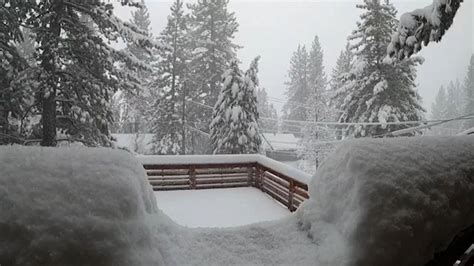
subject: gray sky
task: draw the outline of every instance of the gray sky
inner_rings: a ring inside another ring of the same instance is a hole
[[[259,54],[262,58],[260,64],[260,80],[261,86],[265,87],[270,96],[281,99],[285,99],[285,85],[290,57],[299,44],[304,44],[309,48],[315,35],[319,36],[324,51],[325,71],[329,76],[340,52],[345,46],[347,37],[354,29],[361,13],[354,5],[363,1],[339,0],[288,0],[284,1],[264,0],[255,1],[247,0],[231,0],[229,9],[235,13],[237,20],[240,25],[239,31],[236,35],[235,42],[244,47],[238,51],[238,57],[242,61],[244,70],[248,67],[249,62]],[[470,57],[474,50],[474,4],[470,1],[465,1],[456,17],[453,27],[447,33],[441,43],[424,48],[421,54],[426,60],[424,64],[418,68],[418,90],[423,99],[423,105],[429,110],[439,87],[449,81],[458,79],[463,81],[466,75]],[[155,36],[164,28],[172,0],[145,0],[151,16],[152,26],[152,31]],[[399,12],[398,17],[405,12],[424,7],[432,2],[432,0],[392,0]],[[130,16],[130,9],[120,7],[115,10],[120,18],[128,20]],[[282,104],[273,102],[280,113]]]

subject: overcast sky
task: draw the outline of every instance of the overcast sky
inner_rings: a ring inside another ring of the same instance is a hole
[[[339,0],[312,1],[306,0],[288,0],[284,1],[264,0],[255,1],[247,0],[230,0],[229,10],[235,13],[239,25],[239,31],[236,35],[235,42],[244,47],[238,51],[238,57],[242,61],[244,70],[248,67],[249,62],[259,54],[262,58],[260,64],[260,80],[261,86],[265,87],[270,96],[280,99],[285,99],[285,84],[290,58],[299,44],[303,44],[310,48],[314,36],[318,35],[324,51],[324,61],[327,75],[329,76],[340,52],[345,46],[347,37],[355,27],[361,13],[354,5],[363,1]],[[426,60],[423,66],[419,67],[417,82],[419,92],[423,99],[423,104],[428,111],[440,85],[446,84],[453,80],[464,80],[471,55],[474,51],[474,4],[469,0],[462,5],[453,25],[440,44],[431,44],[420,53]],[[172,0],[145,0],[150,13],[152,24],[152,32],[156,37],[166,24]],[[429,5],[433,0],[393,0],[394,5],[399,11],[398,17],[405,12]],[[120,18],[128,20],[130,16],[130,10],[126,8],[117,8],[116,12]],[[277,102],[273,102],[280,113],[282,104]]]

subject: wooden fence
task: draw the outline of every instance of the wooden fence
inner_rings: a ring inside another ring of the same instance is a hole
[[[307,185],[293,178],[275,170],[258,163],[211,163],[207,164],[177,164],[173,165],[143,164],[149,179],[150,183],[155,191],[178,190],[210,189],[225,188],[254,187],[259,189],[273,198],[285,206],[292,212],[296,210],[304,200],[309,198]]]

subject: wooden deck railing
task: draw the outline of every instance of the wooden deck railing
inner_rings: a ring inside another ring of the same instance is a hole
[[[223,188],[254,187],[259,189],[273,198],[285,206],[292,212],[296,210],[304,200],[309,198],[307,184],[297,180],[276,170],[270,168],[257,162],[248,162],[246,163],[211,163],[201,164],[197,163],[191,164],[165,164],[143,163],[151,185],[155,191],[178,190],[210,189]]]

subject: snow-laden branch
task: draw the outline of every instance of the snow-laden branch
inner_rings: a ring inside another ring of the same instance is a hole
[[[424,8],[415,10],[411,12],[406,13],[401,16],[398,31],[393,34],[392,39],[387,50],[390,57],[396,57],[400,60],[409,57],[413,54],[419,52],[422,48],[422,44],[426,46],[431,42],[439,42],[453,23],[454,18],[461,4],[465,0],[433,0],[432,4]]]

